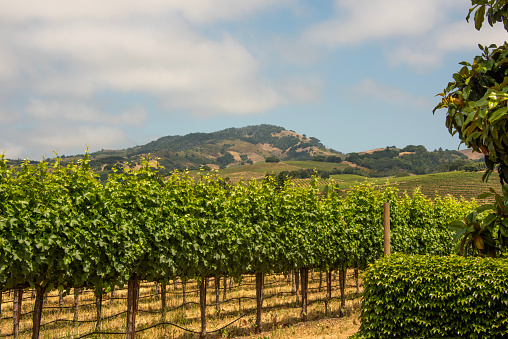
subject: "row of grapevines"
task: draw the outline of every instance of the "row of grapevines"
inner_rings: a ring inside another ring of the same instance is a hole
[[[270,176],[261,181],[242,182],[232,185],[216,175],[202,173],[196,179],[185,172],[162,177],[153,162],[146,158],[138,168],[128,167],[112,173],[103,186],[89,166],[89,158],[86,154],[84,159],[64,166],[58,158],[53,164],[45,161],[32,165],[27,162],[18,167],[10,167],[4,157],[0,155],[0,290],[37,285],[47,289],[79,287],[93,288],[100,292],[125,283],[134,273],[142,280],[163,282],[178,277],[184,280],[214,276],[238,277],[247,273],[285,272],[300,268],[333,269],[346,266],[362,268],[382,255],[382,202],[391,202],[392,242],[393,252],[425,254],[452,254],[452,237],[445,225],[475,208],[474,202],[459,201],[450,197],[430,201],[419,193],[399,198],[394,187],[380,189],[367,185],[355,187],[342,199],[330,189],[328,196],[319,196],[315,181],[308,189],[289,184],[281,188]]]

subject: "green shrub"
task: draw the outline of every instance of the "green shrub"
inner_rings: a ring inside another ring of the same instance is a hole
[[[456,256],[412,256],[395,254],[379,260],[365,271],[364,284],[365,288],[360,331],[353,337],[358,338],[497,338],[508,336],[508,263],[507,259],[477,258],[467,258]]]
[[[280,159],[274,156],[269,156],[271,157],[267,157],[265,160],[265,162],[270,163],[276,163],[280,162]]]

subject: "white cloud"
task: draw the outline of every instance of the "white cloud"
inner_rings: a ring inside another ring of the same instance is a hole
[[[208,23],[220,20],[237,20],[257,12],[291,4],[294,0],[287,0],[275,3],[267,0],[237,1],[233,0],[175,1],[89,1],[83,2],[53,1],[50,5],[41,2],[20,0],[15,2],[5,2],[0,13],[0,26],[8,27],[11,34],[0,39],[0,46],[9,44],[14,47],[1,60],[22,60],[17,66],[0,67],[0,79],[5,78],[8,70],[22,76],[30,83],[23,83],[41,94],[52,96],[71,96],[89,98],[95,93],[102,90],[123,91],[141,91],[164,97],[174,95],[193,98],[196,92],[211,92],[215,95],[228,96],[230,87],[243,92],[244,101],[237,97],[237,105],[223,105],[226,98],[203,99],[199,105],[213,111],[225,110],[232,114],[237,108],[242,113],[271,108],[281,103],[270,86],[259,79],[259,64],[243,45],[225,33],[218,39],[210,39],[189,23]],[[273,97],[261,105],[252,105],[261,97]]]
[[[324,85],[324,81],[315,76],[295,76],[290,78],[283,82],[280,86],[282,92],[286,93],[286,98],[290,98],[292,102],[304,103],[308,103],[316,101],[320,98],[322,93],[322,89]]]
[[[280,0],[276,2],[269,0],[170,0],[148,0],[144,1],[130,0],[111,0],[105,1],[95,0],[81,1],[53,0],[49,3],[35,0],[19,0],[15,1],[5,0],[0,0],[1,11],[0,12],[0,20],[11,23],[22,23],[27,21],[46,20],[53,21],[57,20],[72,21],[84,19],[101,20],[122,20],[145,16],[155,17],[179,15],[191,22],[199,24],[212,22],[220,20],[238,20],[244,17],[257,12],[283,6],[294,3],[296,0]]]
[[[20,121],[20,115],[16,114],[13,110],[6,107],[3,107],[0,101],[0,122],[1,120],[0,126],[8,126],[15,123]]]
[[[421,46],[411,46],[413,47],[407,46],[400,46],[393,50],[388,51],[387,54],[388,63],[393,66],[397,66],[402,64],[406,64],[411,66],[419,70],[424,70],[438,66],[441,62],[443,54],[439,50],[433,49],[421,49]]]
[[[507,31],[499,24],[491,28],[487,23],[480,31],[477,31],[472,23],[466,23],[465,20],[461,22],[452,23],[444,27],[438,32],[434,38],[436,42],[436,48],[442,51],[471,50],[472,49],[478,50],[476,45],[481,44],[485,46],[492,44],[502,45],[505,41],[507,37]]]
[[[477,44],[489,45],[493,43],[500,45],[506,40],[506,32],[500,23],[493,28],[486,23],[480,32],[475,29],[472,20],[468,23],[465,19],[470,4],[460,0],[449,0],[445,1],[435,0],[418,1],[414,0],[335,0],[335,10],[330,19],[317,23],[306,28],[298,40],[286,44],[285,51],[292,51],[289,56],[287,52],[280,52],[287,60],[299,64],[308,61],[313,62],[317,60],[316,55],[326,53],[322,49],[340,49],[359,46],[371,46],[370,52],[375,45],[385,49],[384,54],[390,66],[408,65],[421,71],[440,66],[446,53],[462,50],[477,50]],[[456,14],[463,13],[463,17]]]
[[[43,121],[55,120],[60,121],[62,120],[71,122],[88,123],[103,123],[111,125],[141,125],[147,120],[147,113],[143,107],[137,106],[132,107],[128,110],[116,115],[100,111],[96,108],[89,105],[67,101],[52,101],[32,100],[26,108],[26,112],[31,117]]]
[[[502,45],[507,37],[506,32],[503,27],[498,25],[494,27],[487,26],[483,27],[481,31],[477,31],[472,24],[464,21],[459,22],[454,22],[443,24],[422,39],[415,40],[409,40],[386,53],[390,64],[394,66],[405,64],[417,69],[423,70],[441,65],[444,55],[447,53],[455,51],[476,51],[481,54],[477,46],[480,44],[487,46],[493,44]]]
[[[415,1],[411,0],[336,0],[336,14],[332,19],[316,24],[305,31],[303,39],[310,43],[333,48],[343,44],[354,45],[382,38],[398,36],[410,36],[421,35],[431,30],[437,21],[441,18],[443,11],[448,5],[438,0]]]
[[[281,105],[285,101],[274,87],[260,77],[261,65],[241,43],[223,31],[218,38],[209,38],[180,18],[174,17],[170,20],[150,20],[144,17],[130,21],[77,20],[72,22],[65,19],[33,24],[29,22],[8,37],[9,43],[16,41],[15,48],[11,49],[11,60],[22,60],[16,71],[18,84],[50,98],[72,97],[78,99],[89,99],[99,92],[105,90],[124,93],[139,92],[153,96],[170,108],[176,107],[193,110],[201,114],[244,114],[261,112]],[[239,11],[255,10],[259,5],[241,6]],[[0,87],[9,86],[5,81]],[[268,1],[263,6],[268,6]]]
[[[6,158],[27,158],[36,160],[40,159],[44,156],[49,157],[53,156],[52,152],[56,152],[61,155],[67,155],[81,153],[90,145],[90,151],[95,151],[101,149],[116,149],[123,148],[127,145],[132,142],[128,137],[125,131],[119,127],[96,124],[81,124],[77,125],[69,123],[63,122],[56,123],[52,121],[44,123],[40,123],[33,127],[6,131],[0,135],[0,153],[5,152]]]
[[[102,148],[113,148],[126,142],[128,139],[125,132],[119,128],[115,127],[90,125],[80,125],[76,127],[56,129],[38,129],[37,133],[28,137],[30,141],[47,149],[52,148],[60,154],[69,154],[71,150],[80,149],[85,150],[87,146],[97,147],[98,144]]]
[[[286,103],[291,92],[262,77],[263,66],[241,41],[216,24],[222,22],[238,22],[257,13],[295,6],[299,0],[272,1],[268,0],[149,0],[145,1],[121,0],[70,2],[66,0],[53,0],[49,2],[30,0],[0,1],[0,57],[0,103],[7,97],[15,112],[0,104],[0,147],[8,147],[8,153],[15,157],[22,152],[36,158],[54,148],[62,154],[72,154],[83,149],[87,144],[115,148],[128,146],[125,128],[129,126],[143,126],[148,119],[148,113],[142,105],[150,101],[163,113],[176,111],[200,115],[249,114],[263,112]],[[120,104],[125,110],[115,113],[107,110],[116,105],[102,105],[99,97],[111,95],[131,96],[128,104]],[[15,129],[6,130],[7,123],[24,122]],[[136,103],[136,97],[149,98],[145,101]]]
[[[366,78],[362,80],[352,88],[350,93],[352,97],[358,101],[368,102],[369,101],[382,101],[394,106],[406,106],[416,108],[431,109],[433,105],[431,101],[428,97],[421,96],[417,96],[401,88],[396,87],[383,83],[382,83],[370,78]]]

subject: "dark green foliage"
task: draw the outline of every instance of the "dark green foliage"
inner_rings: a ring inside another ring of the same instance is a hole
[[[453,74],[453,79],[440,95],[443,99],[433,110],[446,108],[446,126],[452,135],[457,134],[462,142],[475,151],[485,154],[486,171],[482,179],[486,182],[496,167],[502,187],[502,195],[497,194],[492,187],[488,193],[479,196],[483,198],[494,198],[496,203],[480,207],[478,211],[492,210],[484,220],[477,220],[476,211],[450,225],[450,229],[455,230],[455,240],[461,240],[458,252],[464,255],[487,256],[495,257],[508,249],[508,223],[506,218],[508,201],[508,175],[508,46],[506,41],[502,46],[493,45],[487,46],[478,45],[483,54],[475,57],[473,63],[461,62],[462,67],[459,72]],[[468,21],[473,11],[475,28],[480,30],[486,17],[491,26],[500,21],[508,32],[508,5],[506,0],[471,0],[472,5],[466,18]]]
[[[338,169],[336,170],[329,171],[309,169],[298,169],[300,170],[286,171],[282,171],[277,175],[282,175],[288,178],[295,179],[306,179],[310,178],[314,175],[315,175],[324,179],[326,179],[330,177],[330,175],[341,174],[342,174],[342,171]]]
[[[465,166],[469,164],[471,162],[469,162],[464,159],[459,159],[450,164],[448,168],[450,172],[451,171],[464,170]]]
[[[337,163],[341,163],[343,159],[337,156],[329,156],[321,155],[317,155],[311,158],[312,161],[323,162]]]
[[[468,163],[462,168],[467,172],[472,172],[485,171],[486,169],[486,167],[484,163]]]
[[[487,18],[488,23],[492,26],[498,22],[502,22],[506,31],[508,31],[508,22],[507,17],[508,9],[508,5],[505,0],[471,0],[471,4],[474,6],[469,10],[469,12],[465,20],[469,21],[471,14],[475,11],[474,20],[475,27],[478,31],[481,29],[485,18]]]
[[[364,277],[364,294],[361,317],[361,328],[354,338],[500,338],[508,336],[508,279],[508,262],[504,259],[491,259],[467,258],[456,256],[412,256],[397,254],[379,260],[368,268]]]
[[[221,166],[226,166],[229,164],[234,162],[235,161],[234,156],[227,152],[222,156],[221,156],[216,159],[216,163]]]
[[[400,151],[403,152],[414,152],[423,153],[427,152],[427,148],[426,150],[425,146],[421,145],[415,146],[417,145],[409,145],[407,146]]]
[[[394,175],[402,171],[418,174],[423,174],[447,171],[450,170],[457,170],[458,168],[449,169],[455,161],[460,160],[466,163],[470,163],[466,156],[460,152],[447,150],[443,151],[428,152],[423,146],[416,146],[410,145],[401,150],[394,148],[387,148],[383,150],[364,154],[352,153],[347,156],[346,160],[364,168],[371,170],[370,177],[381,177]],[[403,152],[411,152],[408,154],[401,153]]]
[[[440,95],[444,98],[434,109],[434,114],[437,109],[447,108],[446,126],[452,135],[458,133],[460,140],[475,151],[484,153],[487,170],[482,180],[486,180],[497,165],[501,184],[508,183],[508,138],[507,134],[508,118],[507,94],[508,84],[508,45],[506,41],[502,46],[493,45],[487,46],[478,45],[483,55],[476,56],[472,64],[464,61],[459,64],[463,66],[458,73],[453,74],[453,79]],[[468,22],[473,12],[475,29],[481,30],[485,18],[491,26],[501,21],[508,32],[508,3],[504,0],[470,0],[472,5],[466,18]]]
[[[348,166],[343,169],[342,174],[351,174],[368,177],[369,176],[372,174],[361,168],[357,167],[354,167]]]
[[[493,45],[489,47],[480,46],[484,55],[476,56],[472,65],[466,62],[462,62],[462,69],[453,75],[454,81],[449,83],[441,95],[443,98],[441,103],[437,105],[433,112],[441,108],[447,108],[446,126],[452,135],[457,133],[461,141],[474,150],[486,154],[485,162],[489,171],[487,177],[497,164],[502,168],[508,165],[508,137],[506,132],[508,124],[507,101],[508,97],[505,92],[508,84],[508,45],[499,46]],[[505,179],[501,172],[501,178]]]
[[[329,156],[326,158],[326,162],[336,163],[340,163],[342,162],[342,158],[338,156]]]
[[[280,162],[280,159],[276,157],[272,156],[271,157],[267,157],[265,160],[265,162],[270,163],[276,163]]]

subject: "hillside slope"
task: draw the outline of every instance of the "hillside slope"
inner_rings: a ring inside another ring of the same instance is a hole
[[[317,138],[305,136],[278,126],[264,124],[239,128],[231,128],[211,133],[193,133],[182,136],[166,136],[143,145],[121,150],[103,150],[91,154],[91,166],[103,176],[106,176],[111,170],[113,166],[127,162],[131,164],[139,164],[141,157],[159,158],[160,163],[167,171],[187,169],[197,169],[203,166],[212,169],[227,168],[232,166],[245,165],[263,162],[270,157],[285,161],[300,160],[309,160],[318,156],[338,159],[340,153],[331,149],[326,148]],[[80,156],[72,156],[65,159],[75,159]]]

